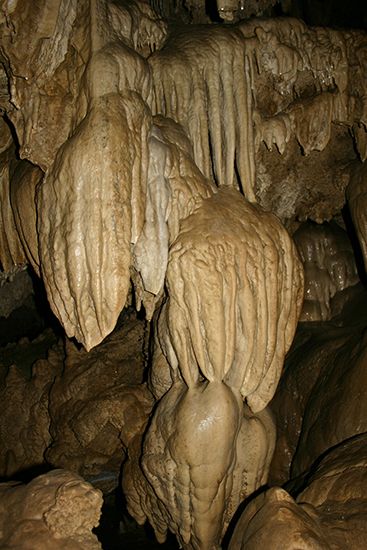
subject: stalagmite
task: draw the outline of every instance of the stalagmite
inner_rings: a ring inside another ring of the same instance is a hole
[[[183,547],[197,549],[218,548],[224,531],[246,490],[253,492],[264,479],[264,470],[268,467],[274,444],[274,433],[270,418],[260,428],[262,421],[243,412],[242,398],[246,400],[253,412],[257,413],[264,409],[275,391],[285,354],[292,340],[302,300],[302,270],[293,245],[289,237],[276,218],[249,204],[233,190],[221,189],[203,202],[199,208],[181,223],[179,235],[171,246],[167,271],[168,298],[161,316],[158,337],[170,369],[172,385],[159,402],[143,444],[142,468],[158,500],[164,505],[163,516],[167,528],[174,531]],[[250,440],[255,434],[262,442],[253,455],[241,444]],[[162,509],[155,519],[155,507],[150,510],[151,521],[161,536]],[[136,518],[146,517],[142,506],[131,503],[130,507]],[[149,508],[149,498],[143,506]]]

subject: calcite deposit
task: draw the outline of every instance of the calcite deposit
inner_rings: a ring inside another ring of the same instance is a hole
[[[78,476],[65,470],[55,470],[36,478],[26,485],[14,482],[0,483],[0,543],[2,548],[12,549],[33,550],[41,549],[46,550],[98,550],[103,549],[92,530],[99,522],[102,503],[102,494]]]
[[[293,235],[298,250],[303,264],[305,275],[305,285],[303,306],[299,321],[325,321],[330,319],[340,312],[343,305],[342,295],[345,290],[357,284],[359,280],[353,249],[347,234],[338,224],[318,224],[311,223],[301,225]]]
[[[353,291],[341,314],[328,323],[305,323],[298,329],[293,346],[287,358],[284,372],[271,407],[277,422],[277,441],[270,473],[270,483],[282,484],[291,478],[302,475],[329,449],[358,434],[364,433],[367,429],[367,412],[365,406],[365,384],[366,340],[365,333],[366,321],[365,310],[367,297],[364,289],[359,285]]]
[[[50,351],[47,359],[39,360],[33,366],[31,379],[14,364],[9,369],[1,384],[0,393],[0,439],[2,443],[0,447],[0,476],[4,478],[13,476],[18,473],[24,471],[36,470],[44,461],[44,452],[51,442],[49,427],[50,423],[48,405],[50,391],[56,376],[62,372],[62,357],[58,345]]]
[[[143,383],[144,373],[144,322],[138,319],[132,310],[125,313],[119,327],[98,347],[88,353],[69,340],[64,345],[60,341],[48,351],[47,358],[36,361],[31,368],[27,368],[21,350],[30,348],[32,344],[23,342],[13,364],[8,368],[0,363],[0,413],[0,438],[4,444],[0,446],[0,476],[4,478],[20,475],[50,466],[67,469],[94,481],[108,491],[117,487],[120,468],[131,439],[143,431],[154,403],[153,396]],[[10,356],[10,349],[6,355],[4,349],[4,357]]]
[[[307,478],[306,487],[298,493],[295,499],[284,490],[278,487],[272,488],[255,498],[248,506],[238,521],[229,546],[229,550],[259,550],[270,545],[275,550],[301,548],[305,550],[318,549],[323,550],[345,548],[358,549],[364,547],[367,531],[367,525],[365,520],[366,496],[366,433],[351,438],[346,442],[335,447],[323,458],[316,468]]]
[[[366,37],[364,32],[311,27],[296,18],[242,19],[272,8],[274,1],[217,1],[217,17],[227,24],[170,27],[169,18],[209,23],[211,16],[199,0],[166,6],[159,0],[35,0],[1,1],[0,22],[0,179],[0,263],[5,272],[28,263],[43,282],[50,306],[69,339],[75,339],[86,349],[78,351],[68,339],[61,367],[45,369],[47,382],[36,389],[44,406],[43,443],[37,449],[37,458],[90,475],[117,469],[126,456],[122,480],[129,511],[140,524],[149,519],[160,542],[172,530],[183,549],[216,550],[240,503],[266,482],[275,444],[275,422],[267,406],[274,396],[301,312],[304,294],[302,258],[306,274],[306,303],[301,320],[326,320],[342,309],[341,301],[333,310],[332,299],[357,281],[357,272],[349,246],[342,260],[327,232],[319,228],[304,241],[299,223],[307,219],[319,224],[339,217],[347,197],[363,253],[366,249],[364,202],[367,112]],[[310,426],[320,423],[312,435],[305,416],[296,473],[303,473],[323,451],[362,430],[343,421],[339,396],[336,405],[315,375],[318,402],[309,405]],[[336,391],[355,385],[363,366],[363,340],[354,342],[354,375],[340,386],[347,350],[327,374]],[[120,329],[113,332],[123,309],[133,304],[147,323],[128,321],[137,333],[131,340],[143,344],[131,350]],[[146,378],[123,373],[144,362]],[[292,232],[298,229],[299,254],[285,226]],[[299,521],[308,521],[301,511]]]

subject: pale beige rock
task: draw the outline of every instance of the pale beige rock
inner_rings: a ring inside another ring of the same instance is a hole
[[[351,35],[337,31],[309,29],[297,20],[252,21],[234,29],[214,27],[184,34],[176,33],[161,50],[151,57],[149,63],[153,71],[154,95],[150,85],[150,67],[132,48],[141,52],[161,46],[166,35],[165,26],[144,2],[131,2],[122,6],[99,0],[91,4],[90,19],[88,3],[63,0],[48,5],[40,0],[27,28],[19,14],[25,9],[22,2],[7,6],[2,23],[4,28],[3,47],[11,83],[11,98],[17,108],[8,113],[19,135],[21,154],[49,171],[41,188],[48,189],[55,177],[75,182],[71,195],[75,196],[78,164],[70,151],[81,140],[78,129],[85,115],[84,126],[91,124],[90,101],[103,103],[101,95],[118,94],[122,103],[128,88],[152,105],[154,112],[171,116],[182,123],[192,139],[195,161],[207,176],[214,175],[220,185],[239,185],[251,201],[256,196],[262,205],[275,211],[284,219],[307,216],[319,220],[332,215],[342,204],[343,192],[348,179],[345,167],[356,155],[344,145],[347,129],[340,131],[341,125],[363,124],[364,111],[363,36],[356,32]],[[56,249],[56,235],[47,235],[47,199],[40,193],[40,229],[45,278],[52,307],[70,335],[74,334],[89,348],[99,342],[112,328],[126,297],[127,273],[131,266],[127,246],[136,243],[142,232],[145,216],[150,216],[145,204],[147,184],[147,127],[138,117],[121,138],[131,146],[132,164],[124,160],[125,180],[135,182],[126,192],[131,194],[131,229],[127,207],[119,260],[112,253],[109,285],[116,290],[109,296],[101,282],[105,313],[96,292],[98,267],[92,277],[85,258],[99,258],[95,238],[84,259],[75,259],[77,244],[74,229],[61,234],[65,271],[56,267],[54,279],[46,249]],[[327,166],[313,171],[305,190],[300,171],[306,173],[296,138],[306,154],[325,147],[335,151],[334,134],[346,152],[330,176],[325,177],[325,170],[336,165],[331,151],[324,154]],[[156,301],[148,293],[158,297],[164,275],[164,226],[160,230],[162,268],[159,274],[152,274],[152,260],[137,268],[147,281],[145,300],[150,317]],[[285,167],[296,165],[287,174],[274,164],[273,152],[255,151],[263,140],[271,150],[273,143],[285,156]],[[53,202],[61,219],[67,218],[69,228],[73,217],[66,206],[67,186]],[[359,98],[362,108],[358,110],[350,97],[348,64],[358,50],[352,94]],[[71,281],[77,267],[95,289],[87,296],[79,277]],[[21,55],[21,40],[30,29],[35,32],[26,55]],[[90,210],[85,207],[85,216],[90,222],[87,232],[92,236],[98,224]],[[83,148],[85,160],[93,157],[99,141]],[[148,237],[138,256],[154,248]],[[70,160],[70,170],[59,166],[63,157]],[[126,107],[130,114],[138,109],[134,101]],[[255,135],[252,129],[255,109],[258,114]],[[121,267],[121,276],[111,275],[117,265]],[[115,122],[111,122],[107,132],[112,132]],[[36,266],[36,251],[30,252]],[[111,150],[110,165],[115,154]],[[321,111],[326,120],[319,120]],[[74,132],[69,144],[65,141]],[[339,124],[336,132],[333,121]]]
[[[344,191],[349,179],[347,165],[356,158],[347,128],[355,127],[357,136],[357,123],[363,127],[366,83],[363,71],[362,53],[365,46],[363,33],[308,28],[299,20],[278,18],[273,20],[254,20],[243,23],[236,29],[205,28],[172,34],[162,49],[149,59],[153,72],[155,97],[152,110],[180,121],[193,141],[195,162],[206,176],[213,176],[219,185],[238,185],[248,199],[253,200],[255,196],[264,207],[269,207],[284,219],[300,216],[318,221],[330,220],[344,204]],[[286,156],[280,164],[277,153],[272,154],[260,147],[262,140],[271,149],[273,144]],[[350,78],[348,63],[352,63],[356,72],[356,80]],[[276,164],[288,167],[283,172]],[[251,121],[255,119],[255,133]]]
[[[78,87],[90,46],[89,33],[82,33],[83,25],[86,31],[89,22],[88,3],[74,0],[37,0],[30,5],[27,1],[18,1],[4,4],[1,21],[2,50],[10,81],[10,97],[11,107],[7,113],[16,130],[20,156],[45,169],[53,162],[56,152],[69,135],[72,127],[75,112]]]
[[[354,65],[355,53],[364,47],[363,35],[359,33],[352,35],[336,30],[307,28],[298,20],[277,18],[273,20],[255,20],[241,25],[241,31],[248,40],[247,55],[249,55],[257,116],[255,120],[255,143],[257,147],[255,192],[260,204],[276,213],[283,220],[296,217],[301,220],[311,219],[320,222],[331,219],[342,207],[345,201],[344,194],[349,178],[347,165],[356,158],[347,129],[353,127],[353,115],[361,121],[364,115],[353,99],[353,83],[347,65],[352,62],[358,74],[356,90],[362,104],[364,103],[362,65],[358,62]],[[274,143],[282,156],[281,160],[277,151],[268,151]]]
[[[135,159],[139,157],[140,146],[131,137],[129,129],[134,133],[134,123],[141,127],[145,116],[144,106],[132,97],[124,99],[115,93],[94,100],[90,111],[72,137],[59,151],[52,168],[47,174],[40,190],[37,207],[39,214],[38,227],[42,273],[50,304],[54,312],[61,321],[69,337],[75,336],[88,349],[99,343],[114,327],[118,317],[126,302],[130,283],[131,199],[131,189]],[[135,111],[133,124],[128,113],[130,109]],[[125,145],[127,140],[131,145],[131,149]]]
[[[244,405],[240,431],[236,443],[236,462],[234,468],[231,494],[226,504],[224,527],[223,533],[224,533],[241,503],[260,487],[267,483],[270,466],[274,451],[276,436],[275,424],[271,413],[268,407],[256,414],[253,413]]]
[[[0,484],[0,543],[2,548],[10,550],[87,550],[97,550],[102,548],[96,536],[92,533],[92,529],[98,525],[102,503],[102,493],[87,483],[80,477],[65,470],[55,470],[36,478],[26,485],[11,482]]]
[[[301,508],[285,490],[278,488],[272,488],[254,499],[246,508],[237,523],[229,545],[229,550],[258,550],[270,547],[275,550],[291,549],[308,550],[327,550],[331,549],[318,521]]]
[[[175,383],[159,404],[144,442],[143,463],[143,470],[158,497],[164,503],[166,527],[175,532],[181,544],[186,548],[217,548],[222,534],[226,499],[230,496],[235,459],[235,449],[232,443],[237,439],[240,426],[242,403],[239,393],[235,394],[228,386],[219,381],[192,385],[188,388],[183,382]]]
[[[107,6],[109,23],[118,38],[127,43],[132,48],[140,54],[146,57],[156,50],[160,49],[167,36],[167,25],[163,20],[158,18],[155,12],[149,4],[143,0],[135,0],[134,2],[116,3],[108,3]]]
[[[163,49],[148,59],[153,72],[154,91],[153,114],[162,114],[180,122],[193,143],[195,162],[204,175],[210,179],[213,175],[218,185],[236,186],[242,189],[248,200],[254,201],[254,181],[255,173],[254,158],[250,70],[245,55],[245,44],[239,32],[217,27],[213,27],[188,33],[177,32],[170,36]]]
[[[235,190],[221,189],[181,224],[181,232],[171,249],[167,275],[167,284],[169,293],[167,327],[183,378],[188,385],[196,383],[202,374],[209,381],[219,379],[225,381],[230,387],[237,388],[254,412],[262,410],[272,398],[279,379],[285,354],[291,344],[303,299],[303,271],[293,243],[277,218],[248,203]]]
[[[130,510],[139,521],[148,516],[161,540],[167,528],[174,532],[184,548],[218,548],[223,534],[240,501],[265,481],[275,441],[274,428],[269,416],[252,414],[241,405],[244,398],[254,413],[263,410],[275,391],[285,354],[293,337],[303,297],[303,278],[301,265],[292,241],[277,219],[245,201],[236,191],[226,188],[215,193],[180,224],[180,232],[171,247],[167,271],[168,299],[160,315],[157,336],[160,347],[156,359],[164,369],[170,368],[170,374],[160,381],[157,363],[154,368],[156,377],[151,383],[157,382],[156,394],[165,393],[158,404],[143,443],[142,465],[143,471],[163,507],[152,506],[150,491],[139,505],[139,498],[132,491]],[[143,483],[138,482],[133,485],[138,495]],[[257,446],[249,449],[252,439],[257,440]],[[158,359],[164,353],[167,364]],[[162,391],[162,385],[171,384]]]
[[[143,229],[133,249],[133,263],[134,267],[133,278],[138,310],[144,305],[147,319],[151,319],[157,304],[162,298],[169,254],[169,248],[179,233],[181,220],[186,218],[198,208],[204,199],[209,197],[213,193],[215,188],[212,183],[205,179],[193,161],[193,153],[191,145],[181,127],[172,120],[161,117],[155,117],[149,140],[149,156],[145,220]]]
[[[363,128],[366,116],[365,34],[308,28],[299,20],[255,20],[230,28],[222,26],[173,32],[164,45],[167,30],[144,1],[112,2],[105,0],[37,0],[32,8],[23,0],[4,4],[0,20],[2,58],[9,78],[10,104],[6,96],[7,116],[16,130],[20,155],[46,172],[37,192],[37,236],[32,231],[34,211],[22,210],[33,191],[36,175],[22,182],[18,195],[6,173],[5,202],[14,195],[13,214],[7,206],[2,214],[1,254],[10,267],[23,254],[40,269],[52,308],[69,336],[75,336],[89,351],[109,334],[128,299],[132,277],[139,308],[142,303],[150,320],[168,292],[155,329],[155,349],[150,385],[159,401],[144,441],[141,436],[151,402],[137,390],[127,397],[138,418],[132,434],[126,434],[131,451],[126,471],[129,506],[140,522],[148,516],[161,540],[170,527],[187,548],[219,547],[222,532],[240,500],[265,481],[274,442],[273,424],[265,408],[274,393],[296,325],[302,299],[302,270],[289,236],[276,219],[228,188],[240,188],[247,200],[256,202],[293,224],[297,218],[328,219],[341,209],[349,176],[349,163],[357,158],[348,131],[352,128],[360,159],[365,157]],[[62,384],[55,406],[67,434],[73,433],[72,457],[80,467],[80,454],[95,443],[102,464],[117,460],[119,432],[126,419],[118,388],[108,389],[90,415],[90,401],[96,397],[98,383],[84,393],[70,375],[70,388]],[[79,390],[89,403],[73,404]],[[192,148],[176,124],[181,123],[192,142]],[[213,177],[220,188],[218,192],[206,178]],[[62,457],[62,445],[56,446],[58,458]],[[22,217],[30,216],[27,229]]]
[[[162,501],[158,497],[153,488],[149,483],[142,470],[140,463],[142,448],[142,434],[137,434],[129,441],[128,452],[128,458],[124,465],[122,480],[122,486],[123,492],[126,498],[127,509],[130,514],[136,521],[140,525],[144,525],[147,519],[153,527],[156,538],[160,542],[164,542],[167,534],[167,512]]]

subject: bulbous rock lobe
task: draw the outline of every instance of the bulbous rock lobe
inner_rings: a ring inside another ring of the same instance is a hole
[[[49,301],[54,312],[63,325],[69,337],[75,336],[88,350],[102,341],[105,336],[113,330],[118,316],[125,304],[130,283],[131,201],[131,189],[134,180],[136,159],[140,159],[142,147],[141,141],[133,131],[134,127],[144,127],[147,115],[144,104],[135,94],[127,92],[123,97],[116,94],[110,94],[91,100],[90,110],[73,135],[60,149],[51,168],[40,187],[38,199],[38,225],[41,269]]]
[[[254,413],[262,410],[272,398],[278,383],[285,355],[292,341],[303,299],[303,270],[294,245],[286,231],[276,217],[247,202],[234,190],[222,188],[210,198],[192,215],[182,222],[180,235],[171,248],[167,274],[167,283],[169,295],[168,312],[168,325],[172,344],[177,356],[180,370],[185,381],[189,385],[198,381],[199,372],[210,381],[217,379],[223,380],[231,387],[239,390]]]

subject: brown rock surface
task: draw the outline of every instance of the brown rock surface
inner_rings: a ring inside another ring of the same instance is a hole
[[[343,303],[341,293],[346,289],[358,283],[359,279],[352,246],[347,234],[341,227],[334,223],[315,224],[310,222],[301,225],[293,235],[305,272],[305,287],[303,308],[300,317],[300,321],[325,321],[330,319],[341,311]],[[342,296],[348,296],[347,292]]]
[[[292,477],[297,476],[308,470],[314,461],[326,451],[335,445],[357,434],[367,430],[367,415],[365,393],[366,363],[366,338],[365,334],[366,318],[365,314],[366,298],[365,291],[360,287],[355,287],[351,303],[344,309],[344,313],[328,324],[315,323],[305,324],[300,327],[286,362],[285,369],[271,407],[277,420],[278,437],[270,477],[271,483],[282,484]]]
[[[67,342],[64,369],[55,379],[49,399],[51,445],[46,454],[47,460],[56,467],[63,467],[79,473],[85,477],[108,473],[113,474],[115,484],[125,451],[131,437],[143,429],[153,404],[152,396],[142,383],[143,373],[144,322],[138,320],[133,312],[127,312],[124,317],[124,322],[104,342],[88,353],[71,342]]]
[[[6,477],[39,467],[46,461],[56,467],[63,467],[86,476],[110,478],[106,484],[116,488],[119,470],[131,438],[143,430],[153,404],[153,398],[143,383],[145,323],[137,319],[135,313],[127,312],[122,325],[99,346],[89,353],[67,340],[65,349],[61,342],[49,351],[48,358],[36,361],[32,367],[25,367],[27,351],[31,344],[18,345],[14,358],[19,365],[13,364],[6,375],[6,368],[1,369],[2,376],[0,391],[0,439],[0,475]],[[7,360],[9,363],[13,347],[9,347]]]
[[[33,365],[31,380],[15,365],[11,366],[0,390],[0,475],[8,477],[23,470],[27,470],[38,467],[44,463],[44,452],[51,442],[51,437],[49,431],[50,420],[48,407],[50,389],[56,377],[62,370],[62,347],[56,346],[49,352],[47,360],[39,360]]]
[[[228,550],[257,550],[270,547],[275,550],[300,548],[306,550],[346,549],[357,550],[364,548],[367,535],[366,508],[367,480],[366,472],[367,462],[367,435],[363,433],[338,445],[327,454],[306,478],[306,486],[295,500],[284,490],[274,487],[254,499],[245,509],[236,526]]]

